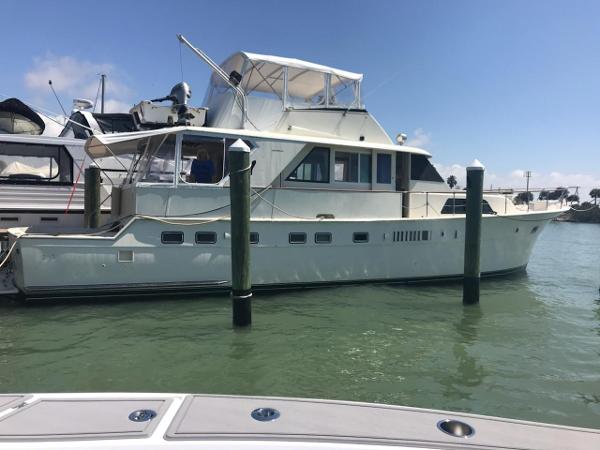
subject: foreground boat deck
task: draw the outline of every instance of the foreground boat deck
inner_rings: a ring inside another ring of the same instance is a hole
[[[364,449],[368,448],[471,449],[583,449],[600,448],[600,430],[584,429],[458,413],[375,404],[334,401],[259,397],[241,397],[212,395],[104,393],[100,394],[62,394],[0,395],[0,449],[51,448],[144,448],[148,449],[177,448],[228,448],[233,449],[284,448],[288,449],[335,448]]]

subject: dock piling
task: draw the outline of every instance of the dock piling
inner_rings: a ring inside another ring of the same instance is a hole
[[[474,304],[479,303],[480,287],[480,256],[481,234],[482,207],[483,193],[484,166],[476,159],[467,169],[466,215],[465,222],[464,270],[463,287],[463,305]]]
[[[100,188],[101,178],[100,169],[95,166],[86,167],[84,174],[84,226],[87,228],[96,228],[100,226],[101,210]]]
[[[251,300],[252,296],[251,285],[250,260],[250,148],[239,138],[229,148],[230,182],[231,240],[232,288],[231,292],[233,312],[233,325],[241,327],[251,325]]]

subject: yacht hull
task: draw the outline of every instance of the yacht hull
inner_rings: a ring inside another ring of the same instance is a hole
[[[190,221],[172,219],[168,222],[137,218],[112,237],[77,235],[27,235],[20,238],[12,261],[16,287],[27,298],[80,296],[89,297],[140,294],[192,293],[227,290],[231,274],[229,221],[214,221],[197,225]],[[258,242],[250,246],[253,289],[282,289],[360,283],[418,282],[461,278],[464,264],[464,217],[363,221],[359,220],[282,221],[264,220],[251,222],[251,231],[258,234]],[[547,221],[557,212],[502,216],[484,216],[482,224],[481,275],[499,275],[525,270],[534,244]],[[183,232],[183,244],[166,244],[161,242],[161,234]],[[196,232],[214,234],[215,243],[197,243]],[[331,236],[331,242],[319,242],[318,236]]]

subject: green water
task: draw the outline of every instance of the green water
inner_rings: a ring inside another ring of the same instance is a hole
[[[195,299],[22,306],[7,303],[0,305],[0,392],[59,391],[148,391],[217,393],[334,398],[456,410],[573,425],[600,428],[600,225],[551,223],[541,235],[526,275],[484,281],[480,307],[462,308],[460,285],[384,286],[347,287],[256,296],[253,304],[254,324],[250,330],[232,330],[230,302],[227,296]]]

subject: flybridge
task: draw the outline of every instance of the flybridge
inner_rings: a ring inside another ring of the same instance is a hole
[[[257,95],[276,98],[282,101],[285,108],[325,108],[362,109],[360,94],[360,85],[363,75],[296,59],[242,52],[238,52],[227,59],[221,66],[229,74],[236,73],[240,75],[240,86],[246,95]],[[218,78],[214,74],[211,82],[214,86],[219,84]]]

